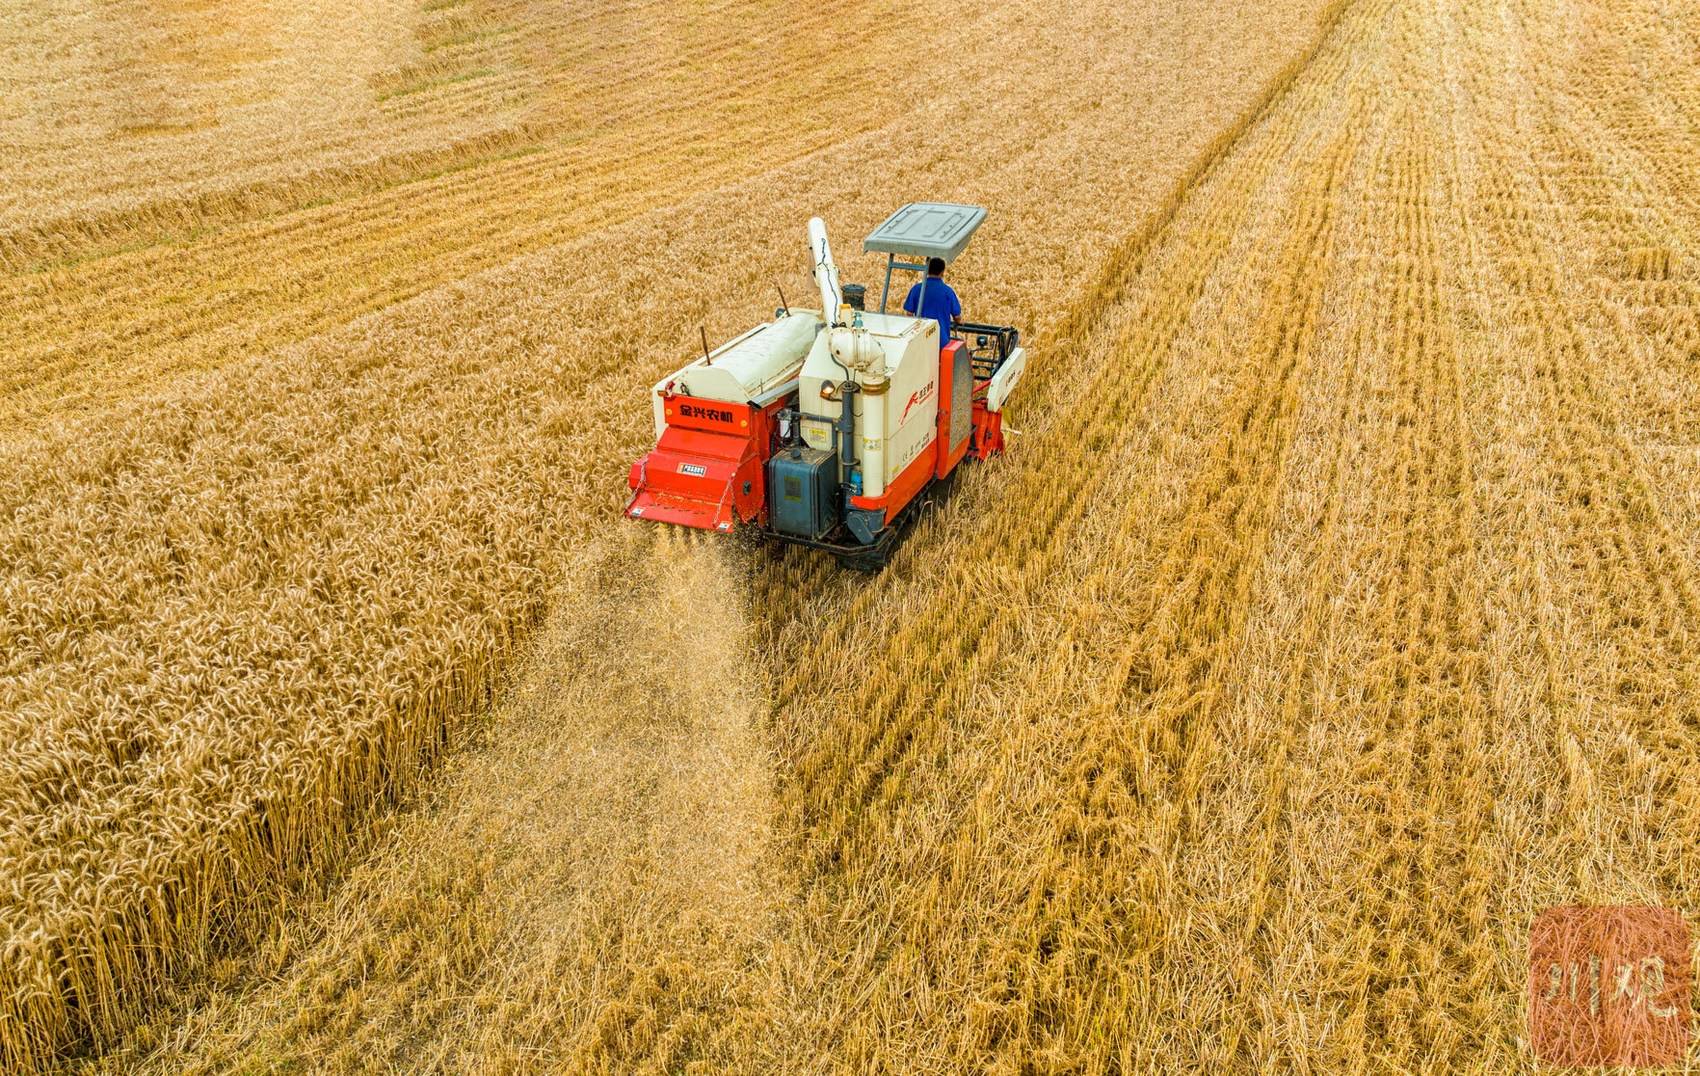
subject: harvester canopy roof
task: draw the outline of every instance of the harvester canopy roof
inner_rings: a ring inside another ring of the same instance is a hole
[[[949,264],[963,251],[986,216],[984,207],[947,203],[916,202],[903,206],[872,232],[864,242],[864,251],[923,258],[939,257]]]

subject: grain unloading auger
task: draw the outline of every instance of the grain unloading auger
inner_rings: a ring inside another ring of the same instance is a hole
[[[916,202],[900,209],[868,236],[863,249],[888,255],[879,313],[863,310],[861,287],[841,287],[822,220],[809,221],[811,259],[822,310],[788,309],[665,377],[652,390],[657,446],[631,468],[627,516],[722,532],[749,529],[768,539],[829,551],[855,567],[879,568],[929,489],[950,476],[965,458],[985,460],[1003,449],[1002,407],[1024,370],[1025,356],[1016,328],[960,322],[941,348],[939,323],[932,318],[886,313],[894,270],[924,273],[929,257],[952,262],[987,215],[979,206]]]

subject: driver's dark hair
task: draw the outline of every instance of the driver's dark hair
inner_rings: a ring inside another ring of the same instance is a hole
[[[942,276],[946,266],[944,260],[938,257],[933,257],[928,260],[927,267],[928,273],[932,276]]]

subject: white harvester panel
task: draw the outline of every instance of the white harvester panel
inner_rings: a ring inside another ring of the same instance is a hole
[[[937,435],[939,356],[938,329],[936,320],[866,313],[862,315],[863,327],[882,353],[885,393],[857,392],[854,399],[855,438],[865,497],[879,497],[902,470],[929,449]],[[834,388],[845,379],[846,369],[833,359],[829,344],[831,332],[821,333],[804,363],[799,386],[799,405],[804,439],[812,448],[829,449],[839,448],[830,422],[841,418],[842,404],[836,395],[823,396],[823,388]],[[870,373],[857,373],[855,380],[863,384],[880,380]],[[881,421],[869,422],[868,408],[878,408]]]
[[[795,308],[786,315],[759,326],[731,340],[658,382],[652,393],[655,423],[658,438],[665,429],[662,391],[670,386],[672,391],[699,398],[741,404],[754,403],[794,382],[824,323],[815,311]]]

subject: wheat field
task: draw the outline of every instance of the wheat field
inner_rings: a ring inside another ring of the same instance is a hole
[[[523,1],[44,6],[0,29],[8,197],[0,206],[0,1069],[93,1071],[1486,1071],[1533,1069],[1524,1014],[1530,919],[1569,903],[1694,905],[1700,838],[1694,694],[1699,664],[1697,419],[1700,13],[1658,0],[1301,0],[1265,5],[1029,0],[965,12],[948,28],[895,5],[625,2],[578,10]],[[992,217],[952,276],[972,315],[1021,325],[1035,348],[1008,454],[964,477],[879,576],[621,521],[624,470],[652,436],[644,390],[708,334],[727,337],[806,286],[801,222],[821,212],[845,251],[896,204],[925,197],[985,203]]]

